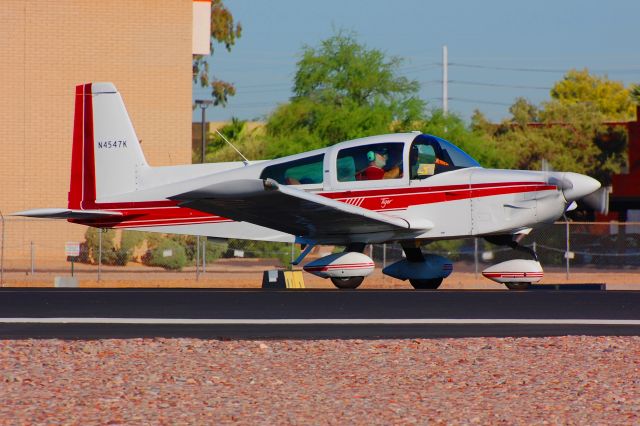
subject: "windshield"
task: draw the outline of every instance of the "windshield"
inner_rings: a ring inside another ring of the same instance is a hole
[[[423,179],[436,174],[459,169],[471,167],[480,167],[479,163],[459,148],[444,139],[429,135],[419,135],[413,140],[409,156],[410,171],[411,179]]]
[[[445,140],[438,137],[431,136],[438,141],[442,150],[450,157],[455,168],[481,167],[479,163],[474,159],[466,153],[456,146],[449,142]]]

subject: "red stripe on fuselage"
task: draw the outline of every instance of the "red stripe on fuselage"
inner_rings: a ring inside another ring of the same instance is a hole
[[[363,199],[360,207],[381,212],[399,210],[403,210],[413,205],[428,204],[500,195],[552,190],[556,191],[557,187],[541,182],[510,182],[506,183],[487,183],[468,185],[455,185],[428,187],[396,188],[318,193],[323,196],[347,203],[356,198]],[[153,226],[163,226],[193,223],[218,223],[231,221],[229,219],[188,208],[178,206],[178,202],[171,200],[117,203],[93,203],[91,208],[122,212],[123,217],[94,219],[89,220],[78,219],[72,221],[92,226],[125,228],[130,227]],[[382,202],[385,198],[389,202]]]
[[[499,195],[550,190],[556,190],[557,187],[538,182],[524,182],[520,183],[510,182],[510,183],[462,185],[456,185],[436,187],[406,188],[390,191],[372,190],[370,194],[363,191],[354,191],[320,194],[330,198],[345,202],[351,198],[360,197],[365,198],[359,206],[370,210],[382,211],[404,209],[414,205],[427,204]]]
[[[541,185],[546,185],[546,183],[537,181],[530,181],[528,182],[498,182],[486,183],[464,184],[433,186],[420,186],[396,188],[362,189],[354,190],[327,192],[320,194],[334,199],[346,197],[351,198],[356,197],[389,196],[390,190],[395,195],[409,194],[419,192],[442,191],[448,191],[477,189],[514,186]],[[557,187],[551,186],[554,190]]]

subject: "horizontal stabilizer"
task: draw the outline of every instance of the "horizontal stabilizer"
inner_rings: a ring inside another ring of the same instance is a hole
[[[10,215],[15,216],[19,216],[39,218],[66,219],[86,219],[117,216],[122,216],[123,213],[100,210],[85,210],[61,208],[44,208],[42,209],[35,209],[17,212]]]

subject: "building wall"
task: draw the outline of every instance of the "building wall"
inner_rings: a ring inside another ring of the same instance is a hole
[[[61,0],[53,2],[34,0],[3,0],[0,5],[0,140],[2,144],[0,158],[0,210],[4,214],[30,208],[49,207],[66,207],[69,183],[73,120],[74,92],[76,84],[94,81],[112,81],[121,92],[148,161],[152,166],[191,163],[191,126],[192,2],[187,0],[111,0],[103,2],[86,0]],[[62,252],[65,241],[82,241],[85,227],[70,224],[51,226],[44,222],[24,220],[20,223],[12,220],[6,226],[5,259],[23,255],[31,240],[36,240],[57,253]]]

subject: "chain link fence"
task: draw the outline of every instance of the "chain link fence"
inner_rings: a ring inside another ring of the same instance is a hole
[[[128,231],[102,230],[84,227],[57,220],[39,220],[0,216],[0,283],[10,285],[19,281],[32,280],[52,281],[52,276],[76,274],[91,281],[182,280],[199,280],[203,276],[214,279],[216,274],[230,272],[254,272],[275,268],[287,268],[300,252],[300,246],[288,243],[276,243],[241,240],[222,240],[199,237]],[[535,230],[522,240],[520,244],[534,248],[544,268],[566,271],[568,279],[572,271],[601,270],[640,269],[640,223],[616,223],[560,222]],[[470,238],[450,241],[435,241],[424,247],[423,251],[449,257],[454,263],[454,271],[479,272],[493,264],[514,258],[526,258],[526,254],[488,243],[483,239]],[[403,258],[404,254],[399,244],[380,244],[367,246],[364,252],[374,259],[380,268]],[[322,247],[315,248],[305,261],[339,251],[344,247]]]

